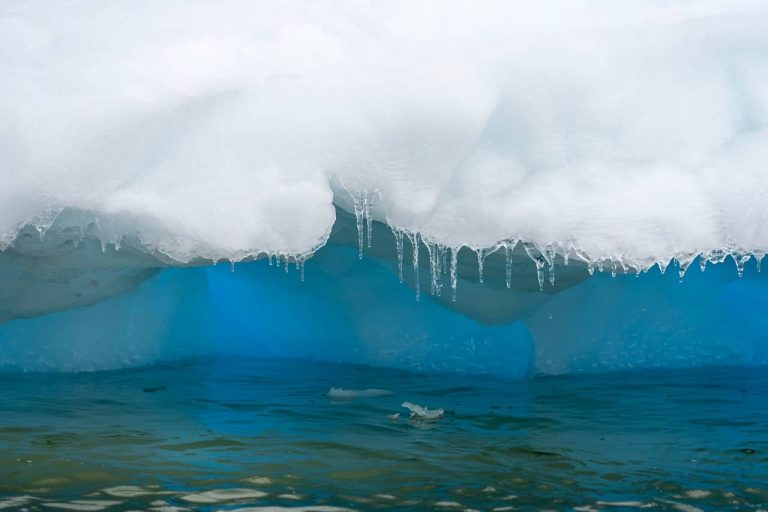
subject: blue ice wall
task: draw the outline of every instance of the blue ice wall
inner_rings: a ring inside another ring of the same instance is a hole
[[[747,265],[743,278],[739,278],[731,261],[721,264],[708,266],[703,273],[695,261],[681,283],[676,268],[671,268],[663,275],[655,267],[647,275],[610,277],[606,274],[598,274],[577,286],[560,292],[525,320],[537,344],[536,368],[545,373],[598,372],[637,368],[680,368],[713,365],[759,365],[768,363],[768,272],[757,273],[754,261]]]
[[[711,266],[703,273],[692,267],[682,284],[673,269],[663,276],[656,270],[641,277],[596,275],[575,286],[546,297],[523,321],[486,325],[431,299],[426,292],[418,303],[410,286],[399,283],[391,261],[367,257],[359,261],[356,247],[328,245],[306,264],[306,281],[301,283],[297,269],[271,266],[264,261],[237,265],[233,273],[228,265],[164,270],[131,292],[90,306],[0,324],[0,370],[92,370],[126,367],[207,354],[307,358],[378,365],[428,372],[490,373],[515,377],[532,374],[608,371],[652,367],[676,368],[709,365],[756,365],[768,363],[768,275],[756,273],[752,264],[740,280],[731,264]],[[480,295],[476,308],[486,307]]]
[[[306,265],[306,281],[301,283],[298,272],[291,266],[288,272],[262,261],[238,265],[233,273],[228,266],[164,270],[131,293],[87,307],[0,324],[0,368],[7,370],[69,370],[113,368],[210,353],[257,356],[307,358],[381,365],[420,371],[444,371],[499,374],[521,378],[532,370],[533,346],[525,326],[518,322],[507,325],[486,326],[425,298],[417,302],[411,289],[399,283],[388,266],[370,257],[359,261],[356,249],[345,246],[328,246]]]

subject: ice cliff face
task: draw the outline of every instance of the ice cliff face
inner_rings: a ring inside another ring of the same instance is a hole
[[[657,267],[638,277],[619,270],[614,278],[609,267],[590,276],[585,262],[556,260],[554,285],[547,264],[543,265],[543,292],[539,288],[539,270],[521,243],[516,246],[508,259],[504,249],[485,257],[481,284],[477,255],[466,248],[458,253],[455,276],[457,296],[452,301],[450,268],[434,277],[431,253],[421,241],[417,268],[409,241],[403,243],[401,284],[397,237],[383,225],[373,222],[372,246],[359,258],[356,219],[340,210],[329,240],[303,268],[275,258],[231,265],[194,262],[183,268],[127,238],[119,250],[85,234],[76,245],[55,224],[42,239],[34,228],[26,229],[17,245],[0,254],[0,313],[0,369],[4,371],[33,370],[89,370],[118,368],[200,355],[220,354],[313,358],[371,364],[431,372],[488,373],[517,377],[529,375],[622,370],[634,368],[671,368],[718,364],[751,365],[768,363],[768,326],[762,313],[768,304],[768,273],[758,273],[755,260],[746,261],[741,279],[732,260],[701,270],[697,260],[681,284],[677,264],[661,274]],[[68,232],[80,238],[79,229]]]
[[[20,347],[62,333],[85,353],[119,339],[124,352],[105,349],[94,368],[154,359],[184,344],[156,341],[175,336],[205,352],[213,334],[222,337],[224,312],[192,322],[185,309],[200,282],[245,287],[243,299],[270,291],[293,305],[298,296],[314,297],[311,312],[329,300],[356,313],[340,313],[329,338],[358,351],[356,360],[409,366],[429,355],[438,369],[554,372],[673,364],[665,354],[681,354],[680,365],[715,362],[713,317],[738,326],[748,348],[725,362],[762,362],[753,334],[761,331],[747,308],[728,319],[709,313],[727,288],[740,297],[759,295],[763,281],[753,276],[741,284],[720,264],[704,284],[666,289],[693,264],[735,262],[738,273],[753,273],[768,248],[768,10],[762,2],[545,2],[529,5],[459,2],[320,4],[309,2],[134,2],[130,4],[9,0],[0,7],[0,337]],[[243,284],[245,274],[259,281],[268,256],[328,276],[325,292],[312,279],[295,294],[265,285],[256,291]],[[402,327],[389,332],[389,339],[412,340],[386,357],[383,339],[372,339],[384,324]],[[23,368],[46,367],[29,347],[29,360],[10,349],[1,361]],[[413,341],[449,337],[469,345],[455,353]],[[703,337],[701,350],[681,351],[671,332]],[[234,277],[209,268],[215,262],[240,262]],[[686,313],[669,315],[669,297],[691,304]],[[259,332],[244,313],[231,320],[253,336]],[[141,300],[164,296],[147,322]],[[378,296],[357,297],[349,289],[388,290]],[[77,316],[89,311],[102,320],[90,326]],[[638,282],[606,275],[645,272]],[[487,344],[486,356],[471,356],[478,339]],[[212,315],[211,303],[200,297],[193,304]],[[524,356],[493,358],[513,346]],[[78,365],[63,355],[49,367]],[[606,352],[604,333],[609,331],[614,352]],[[129,303],[144,313],[127,317]],[[657,273],[671,264],[676,275]],[[297,341],[296,355],[310,346]],[[650,309],[642,297],[657,297]]]

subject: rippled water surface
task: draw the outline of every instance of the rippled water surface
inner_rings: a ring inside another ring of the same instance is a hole
[[[284,507],[303,510],[372,509],[419,510],[629,510],[642,507],[663,510],[758,510],[768,508],[768,375],[765,369],[724,369],[535,379],[526,383],[485,377],[429,376],[375,368],[300,361],[260,360],[208,360],[136,370],[85,374],[0,375],[0,509],[55,510],[280,510]],[[402,401],[447,410],[442,421],[422,422],[408,420]],[[387,389],[394,394],[340,400],[327,397],[330,387]],[[387,417],[400,411],[397,421]]]

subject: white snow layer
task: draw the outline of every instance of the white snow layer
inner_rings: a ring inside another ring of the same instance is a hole
[[[44,230],[64,207],[89,213],[103,227],[103,238],[116,244],[127,235],[183,263],[196,257],[237,260],[264,252],[305,257],[325,242],[335,217],[333,203],[353,211],[353,198],[368,194],[374,219],[449,247],[491,248],[501,241],[522,238],[542,247],[577,248],[588,259],[614,258],[638,267],[716,250],[763,254],[768,243],[768,4],[731,0],[539,2],[402,1],[372,2],[134,0],[130,2],[4,0],[0,6],[0,248],[12,243],[21,226],[32,224]]]

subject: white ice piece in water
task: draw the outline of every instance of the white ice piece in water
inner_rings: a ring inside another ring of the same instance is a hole
[[[197,493],[187,494],[179,498],[190,503],[203,504],[211,504],[228,501],[251,499],[256,499],[266,497],[267,493],[255,489],[239,488],[233,488],[229,489],[216,489]]]
[[[327,394],[328,398],[339,399],[364,398],[391,396],[395,394],[392,391],[384,389],[368,388],[370,389],[352,389],[334,388],[332,387]]]
[[[445,411],[441,408],[435,409],[431,409],[406,401],[400,405],[410,411],[410,418],[424,420],[434,420],[441,419],[444,415]]]

